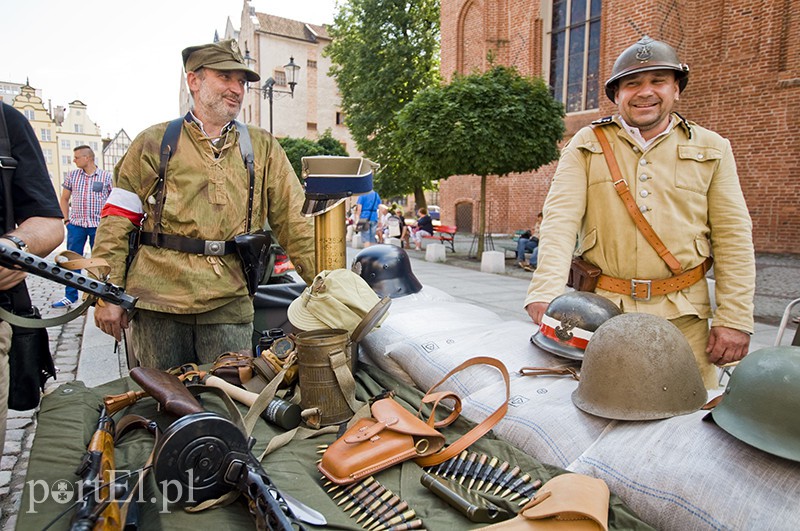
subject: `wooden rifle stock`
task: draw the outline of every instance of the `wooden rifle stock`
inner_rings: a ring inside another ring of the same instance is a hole
[[[178,417],[205,411],[198,401],[176,376],[157,369],[145,367],[135,367],[130,372],[130,376],[141,388],[160,403],[164,410]]]
[[[115,472],[114,455],[114,423],[105,406],[101,410],[97,428],[90,441],[81,463],[76,471],[81,479],[79,492],[83,494],[71,523],[70,531],[109,530],[122,530],[120,508],[116,501],[116,488],[111,484]],[[95,490],[100,484],[105,485],[98,490]]]

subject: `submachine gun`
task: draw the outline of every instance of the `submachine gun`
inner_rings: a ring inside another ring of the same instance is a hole
[[[122,288],[113,284],[92,278],[65,268],[57,264],[10,246],[0,244],[0,266],[15,269],[19,269],[66,286],[73,287],[112,304],[117,305],[126,310],[133,310],[138,298],[126,294]]]
[[[255,439],[246,437],[233,422],[215,413],[205,411],[202,407],[176,376],[150,368],[138,367],[131,370],[131,377],[169,412],[181,417],[166,429],[157,443],[154,453],[154,472],[157,485],[169,499],[185,505],[193,505],[219,497],[235,489],[247,497],[250,511],[255,517],[258,529],[281,531],[304,530],[287,503],[251,451]]]

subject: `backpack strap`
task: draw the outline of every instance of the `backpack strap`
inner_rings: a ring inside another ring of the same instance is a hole
[[[0,102],[0,168],[2,171],[3,195],[5,232],[9,232],[15,228],[15,222],[12,193],[11,189],[14,172],[17,166],[17,162],[12,156],[10,144],[10,139],[6,123],[4,112],[5,103]]]

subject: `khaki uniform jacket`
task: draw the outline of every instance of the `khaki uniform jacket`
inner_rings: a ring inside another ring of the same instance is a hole
[[[730,144],[726,139],[675,114],[675,126],[643,151],[622,127],[618,117],[601,121],[623,176],[645,217],[685,270],[693,268],[713,254],[717,310],[711,326],[724,326],[752,333],[755,268],[751,221],[742,193]],[[532,278],[525,303],[549,302],[564,291],[573,251],[600,267],[605,274],[624,279],[659,279],[671,276],[670,270],[638,230],[615,189],[600,145],[590,126],[580,130],[564,148],[543,209],[544,215],[539,246],[538,267]],[[644,312],[671,319],[686,315],[711,318],[711,310],[706,279],[688,288],[644,301],[598,289],[598,293],[620,305],[624,312]]]
[[[126,217],[112,216],[103,217],[97,231],[93,257],[106,259],[112,267],[111,281],[124,286],[129,294],[139,297],[138,308],[174,314],[197,314],[210,311],[237,300],[235,323],[252,321],[253,312],[239,258],[235,253],[222,256],[206,256],[141,245],[125,279],[125,259],[128,253],[128,235],[135,227]],[[221,156],[215,157],[210,140],[196,124],[184,121],[176,152],[169,162],[165,182],[165,199],[161,222],[161,233],[208,240],[232,240],[234,236],[245,233],[247,213],[249,178],[238,145],[238,131],[230,127],[222,141]],[[255,156],[255,185],[252,230],[262,228],[267,218],[278,241],[292,259],[298,273],[309,283],[313,280],[314,270],[313,220],[300,215],[304,197],[302,187],[278,142],[263,129],[248,126]],[[160,160],[159,151],[167,122],[148,128],[137,137],[115,169],[114,186],[135,193],[141,201],[145,215],[143,230],[152,233],[154,226],[155,188]]]

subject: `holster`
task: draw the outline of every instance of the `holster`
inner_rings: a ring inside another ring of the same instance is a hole
[[[268,254],[271,243],[271,238],[269,234],[262,230],[250,233],[241,235],[234,237],[237,253],[240,258],[245,278],[250,296],[254,295],[264,275],[266,266],[268,261]]]
[[[567,285],[578,291],[594,292],[600,276],[602,272],[601,268],[584,260],[580,256],[572,259],[568,278]]]
[[[535,495],[520,511],[514,519],[481,528],[483,530],[522,531],[556,531],[560,530],[581,531],[608,531],[609,488],[603,480],[579,474],[567,473],[555,477],[546,482]]]
[[[348,484],[369,476],[391,466],[413,458],[434,454],[444,446],[445,437],[435,429],[406,409],[392,398],[383,398],[374,402],[371,406],[372,417],[360,419],[326,450],[317,468],[335,484]]]

